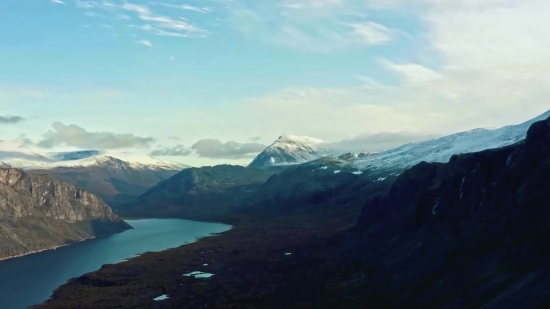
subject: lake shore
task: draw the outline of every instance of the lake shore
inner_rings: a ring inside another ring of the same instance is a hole
[[[25,253],[13,256],[8,257],[0,258],[0,261],[2,261],[20,257],[33,254],[51,250],[56,250],[56,249],[74,244],[79,243],[83,241],[94,239],[97,237],[93,236],[89,237],[76,241],[65,244],[54,246],[55,247],[46,248]]]

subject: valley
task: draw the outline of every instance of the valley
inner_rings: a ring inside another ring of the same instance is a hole
[[[63,308],[77,306],[77,302],[83,300],[79,308],[132,308],[136,306],[148,306],[152,308],[316,308],[365,308],[427,308],[544,308],[550,300],[549,296],[542,292],[550,277],[546,271],[547,221],[547,172],[550,155],[550,118],[530,122],[523,132],[517,130],[519,138],[507,138],[500,147],[467,154],[452,154],[446,163],[421,162],[410,167],[375,168],[358,173],[352,164],[342,164],[342,158],[322,159],[286,168],[282,173],[270,176],[267,181],[228,211],[210,212],[211,218],[234,224],[235,228],[219,237],[206,238],[196,243],[157,253],[146,254],[123,264],[111,265],[74,279],[57,289],[49,301],[32,308]],[[193,270],[215,274],[207,279],[180,276]],[[181,197],[195,191],[170,191],[172,184],[168,180],[160,187]],[[227,181],[224,190],[241,184]],[[152,299],[160,295],[169,295],[159,302]],[[183,202],[177,206],[193,205]],[[182,217],[194,215],[181,213]],[[207,219],[203,213],[198,218]]]

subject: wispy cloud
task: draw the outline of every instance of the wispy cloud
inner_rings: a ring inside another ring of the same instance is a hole
[[[272,45],[284,46],[290,48],[325,53],[343,49],[358,48],[370,45],[381,45],[391,43],[393,31],[388,27],[370,20],[363,14],[367,9],[367,1],[347,0],[292,0],[275,3],[267,1],[249,2],[238,1],[224,2],[228,7],[227,13],[228,25],[248,37]]]
[[[291,4],[282,4],[279,6],[293,9],[302,9],[304,8],[301,4],[295,3]]]
[[[61,0],[51,0],[52,3],[61,4],[65,4],[65,2]]]
[[[212,11],[210,8],[193,6],[189,5],[184,5],[186,4],[180,5],[168,4],[164,3],[150,2],[150,4],[154,5],[158,5],[173,8],[177,8],[177,9],[193,11],[201,13],[208,13]]]
[[[191,154],[192,150],[180,144],[179,144],[172,147],[162,147],[158,149],[153,150],[150,154],[152,156],[187,156]]]
[[[106,16],[101,14],[96,13],[92,11],[86,11],[84,15],[87,16],[91,17],[106,18]]]
[[[25,120],[25,118],[18,116],[0,116],[0,124],[14,124],[19,123]]]
[[[152,47],[152,43],[148,40],[138,40],[140,41],[136,41],[133,43],[139,44],[150,47]]]
[[[148,5],[136,4],[130,2],[124,1],[111,2],[75,0],[76,7],[86,10],[85,15],[91,17],[98,17],[116,20],[134,20],[138,25],[130,25],[130,26],[159,36],[178,37],[185,38],[190,37],[206,37],[209,33],[207,30],[200,27],[186,18],[163,14],[154,11],[150,6],[161,6],[202,13],[208,13],[212,11],[210,8],[187,5],[179,5],[153,2],[149,2]],[[176,10],[171,10],[172,13]]]
[[[40,147],[47,148],[51,148],[62,145],[72,146],[85,149],[120,149],[138,147],[149,147],[154,140],[152,137],[141,137],[130,134],[119,134],[111,132],[90,132],[79,126],[74,124],[66,125],[60,122],[55,122],[51,125],[53,129],[43,134],[43,139],[36,144]]]
[[[388,43],[391,39],[390,34],[390,29],[380,24],[372,22],[366,22],[364,23],[359,23],[351,24],[352,29],[354,34],[361,38],[366,44],[373,45],[380,45]]]

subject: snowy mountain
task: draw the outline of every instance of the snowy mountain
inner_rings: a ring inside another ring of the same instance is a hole
[[[332,151],[327,149],[328,143],[316,138],[301,136],[285,135],[279,137],[276,141],[259,154],[248,166],[250,168],[264,169],[269,167],[284,166],[299,164],[314,160],[322,157],[333,156],[336,154]]]
[[[113,207],[117,205],[134,199],[159,182],[172,176],[189,166],[159,159],[142,154],[124,152],[120,153],[113,153],[96,150],[86,150],[67,152],[42,152],[28,147],[20,143],[11,141],[0,141],[0,167],[10,167],[19,168],[34,174],[46,174],[63,181],[79,186],[99,196],[106,202]]]
[[[103,165],[113,161],[123,161],[132,168],[155,170],[180,170],[189,166],[182,164],[159,159],[142,154],[125,152],[119,153],[113,153],[97,150],[86,150],[67,152],[44,152],[30,148],[18,142],[12,141],[0,141],[0,164],[4,166],[28,170],[43,169],[51,169],[59,167],[85,167]]]
[[[430,162],[448,162],[451,157],[456,154],[475,152],[507,146],[518,142],[525,139],[527,131],[534,122],[546,119],[550,116],[550,110],[542,115],[518,125],[511,125],[496,129],[476,129],[469,131],[454,134],[440,138],[422,142],[408,144],[382,152],[365,156],[352,157],[346,162],[359,170],[391,168],[407,168],[423,161]]]

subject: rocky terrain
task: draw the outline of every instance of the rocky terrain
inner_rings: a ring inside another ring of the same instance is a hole
[[[112,212],[111,208],[98,197],[86,191],[71,184],[54,179],[47,175],[40,175],[30,174],[18,169],[6,168],[0,168],[0,258],[11,257],[41,250],[48,249],[89,238],[122,231],[131,228],[128,224],[121,220]]]
[[[148,254],[121,265],[109,265],[96,272],[82,276],[59,288],[50,301],[35,308],[64,308],[83,303],[79,308],[181,308],[371,308],[547,308],[550,304],[550,272],[548,250],[550,235],[550,118],[533,124],[528,131],[526,140],[502,148],[455,156],[447,163],[420,163],[399,175],[386,191],[362,197],[363,207],[356,224],[349,230],[350,222],[342,207],[323,207],[292,216],[249,213],[247,221],[225,235],[160,253]],[[184,272],[198,269],[216,274],[209,279],[194,279],[181,276]],[[152,298],[167,293],[169,298],[161,302],[153,302]]]

